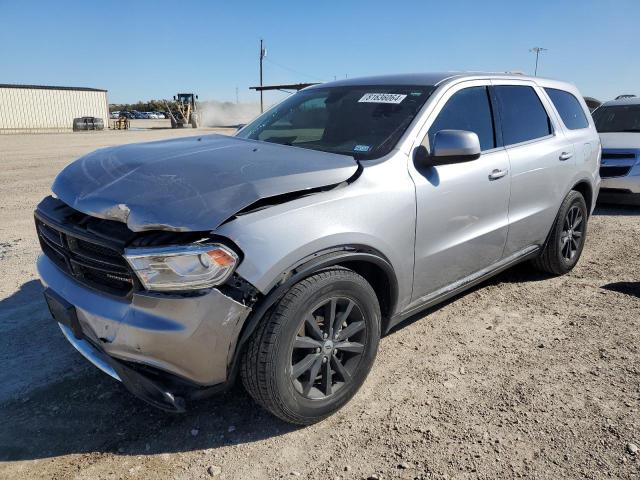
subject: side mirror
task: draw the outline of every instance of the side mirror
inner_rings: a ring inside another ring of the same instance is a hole
[[[437,132],[434,138],[431,155],[430,156],[425,146],[421,145],[414,150],[414,162],[420,166],[430,166],[451,164],[465,162],[474,160],[480,157],[481,153],[481,149],[479,139],[475,132],[459,130],[442,130]]]
[[[243,123],[244,124],[238,124],[236,127],[236,132],[240,131],[245,126],[247,125]]]

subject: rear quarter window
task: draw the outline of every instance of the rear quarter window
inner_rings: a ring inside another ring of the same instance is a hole
[[[574,95],[564,90],[549,88],[545,88],[544,90],[550,98],[561,118],[565,126],[569,129],[573,130],[587,128],[589,124],[583,109],[578,100]]]

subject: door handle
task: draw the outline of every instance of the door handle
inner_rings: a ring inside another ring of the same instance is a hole
[[[565,161],[569,159],[573,156],[573,153],[569,152],[562,152],[559,157],[560,162],[561,161]]]
[[[501,170],[497,169],[494,169],[488,176],[489,180],[496,180],[502,178],[507,175],[508,171],[508,169]]]

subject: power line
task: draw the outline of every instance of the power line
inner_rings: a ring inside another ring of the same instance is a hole
[[[264,59],[269,63],[281,68],[305,77],[316,80],[323,81],[322,79],[313,75],[310,75],[300,71],[279,63],[268,57]]]

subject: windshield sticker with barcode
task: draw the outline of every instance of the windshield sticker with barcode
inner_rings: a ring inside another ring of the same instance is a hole
[[[378,103],[395,104],[399,104],[408,96],[404,94],[380,93],[366,93],[360,98],[359,103]]]
[[[353,149],[353,151],[358,152],[367,152],[369,151],[371,147],[368,145],[356,145]]]

